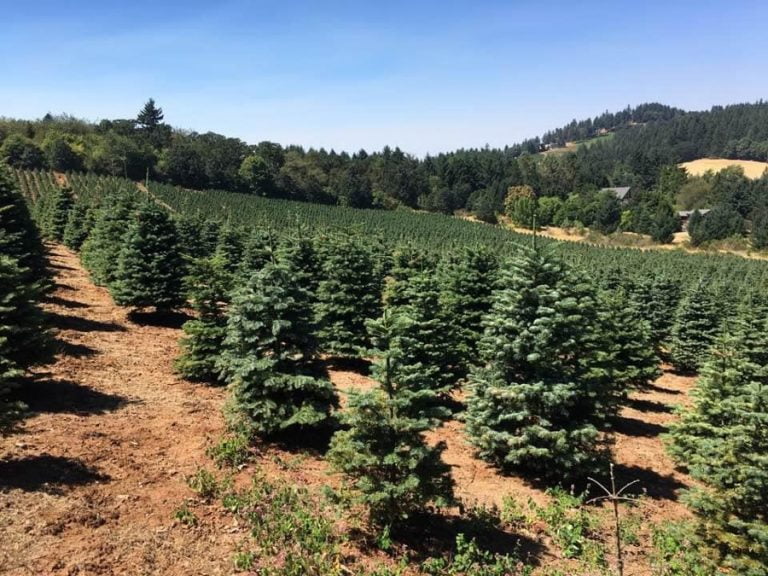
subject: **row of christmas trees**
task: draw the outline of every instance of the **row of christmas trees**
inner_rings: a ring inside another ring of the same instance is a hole
[[[51,350],[51,341],[46,326],[46,320],[38,304],[50,286],[45,264],[43,246],[24,199],[18,191],[7,167],[0,162],[0,434],[6,434],[24,414],[24,406],[13,398],[13,393],[31,367],[47,359]]]
[[[327,458],[350,478],[378,523],[393,524],[428,505],[454,502],[450,469],[442,460],[443,444],[428,445],[424,435],[452,416],[451,392],[464,383],[468,393],[465,417],[468,437],[480,456],[506,469],[555,483],[585,476],[609,456],[608,434],[629,387],[647,385],[659,372],[659,354],[666,354],[679,370],[694,371],[705,365],[698,401],[673,434],[673,455],[709,488],[691,494],[691,505],[705,520],[701,523],[704,540],[725,565],[752,566],[765,557],[765,475],[759,472],[765,452],[765,359],[758,356],[768,314],[750,299],[735,320],[703,281],[683,295],[677,285],[661,280],[630,285],[624,278],[606,279],[598,285],[542,248],[518,248],[514,257],[506,261],[480,248],[441,258],[407,246],[391,253],[357,235],[302,236],[298,230],[282,238],[261,229],[247,233],[203,220],[176,220],[158,205],[121,195],[104,198],[100,207],[79,205],[65,189],[37,203],[37,218],[45,232],[79,249],[95,280],[110,287],[117,303],[135,307],[172,308],[187,300],[196,316],[185,324],[177,370],[188,379],[228,384],[232,391],[232,424],[240,431],[254,437],[312,439],[319,430],[334,431]],[[376,388],[352,395],[344,411],[340,409],[320,354],[373,357]],[[726,351],[710,357],[710,350],[725,327],[740,326],[738,335],[721,341]],[[741,475],[730,480],[726,472],[738,468]],[[716,403],[707,394],[721,394]]]

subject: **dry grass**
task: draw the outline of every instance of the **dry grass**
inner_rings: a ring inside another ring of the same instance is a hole
[[[745,175],[749,178],[755,179],[760,178],[768,167],[768,162],[763,162],[747,160],[736,160],[717,158],[704,158],[680,164],[679,166],[686,169],[690,175],[696,176],[700,176],[709,171],[717,172],[729,166],[739,166],[743,168]]]

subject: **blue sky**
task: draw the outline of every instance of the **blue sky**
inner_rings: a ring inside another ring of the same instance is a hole
[[[134,116],[147,98],[153,96],[172,125],[201,132],[215,131],[254,143],[263,140],[340,150],[377,149],[388,144],[418,155],[465,147],[504,146],[578,119],[648,101],[658,101],[692,110],[768,97],[768,1],[722,1],[450,1],[222,1],[19,1],[1,0],[3,33],[0,37],[0,116],[32,118],[63,112],[93,120]]]

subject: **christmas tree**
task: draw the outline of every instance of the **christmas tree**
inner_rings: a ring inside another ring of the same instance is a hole
[[[675,324],[672,331],[671,350],[671,364],[678,370],[682,372],[695,372],[708,356],[710,348],[717,337],[720,327],[720,319],[716,302],[711,293],[700,281],[695,288],[682,300],[675,317]]]

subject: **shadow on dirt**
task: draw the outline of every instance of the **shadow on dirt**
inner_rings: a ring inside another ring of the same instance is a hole
[[[666,500],[677,501],[679,491],[689,486],[670,475],[663,475],[649,469],[637,466],[629,466],[618,464],[614,467],[617,486],[622,486],[637,479],[640,481],[628,490],[628,494],[637,495],[646,495],[651,498],[657,500]]]
[[[362,376],[369,377],[371,376],[371,361],[366,359],[360,358],[336,357],[329,357],[324,361],[329,370],[346,371],[353,372]]]
[[[91,347],[83,344],[73,343],[59,338],[55,340],[54,347],[57,353],[59,354],[76,358],[81,358],[90,357],[95,355],[99,352]]]
[[[185,322],[193,319],[192,316],[183,312],[137,311],[133,311],[128,314],[129,321],[140,326],[158,327],[165,328],[180,329]]]
[[[30,492],[39,491],[55,493],[61,492],[63,488],[86,485],[91,483],[109,481],[109,477],[86,465],[79,459],[43,454],[35,456],[29,456],[18,459],[0,460],[0,490],[7,489],[19,489]]]
[[[655,438],[667,432],[668,428],[662,425],[648,422],[638,419],[630,417],[618,417],[614,424],[614,430],[618,433],[632,437]]]
[[[44,301],[47,303],[65,308],[72,309],[78,309],[86,308],[90,307],[86,304],[79,302],[62,298],[58,296],[51,295],[46,297]]]
[[[90,415],[101,414],[119,409],[131,402],[129,399],[118,395],[106,394],[71,381],[41,378],[27,382],[20,387],[16,396],[27,405],[29,411],[33,413],[68,413],[84,415]]]
[[[78,317],[49,312],[47,315],[52,326],[61,330],[70,330],[82,332],[123,332],[127,330],[122,326],[113,322],[104,322]]]
[[[626,403],[627,407],[643,412],[660,413],[671,413],[675,410],[673,407],[661,402],[633,398],[629,398]]]

